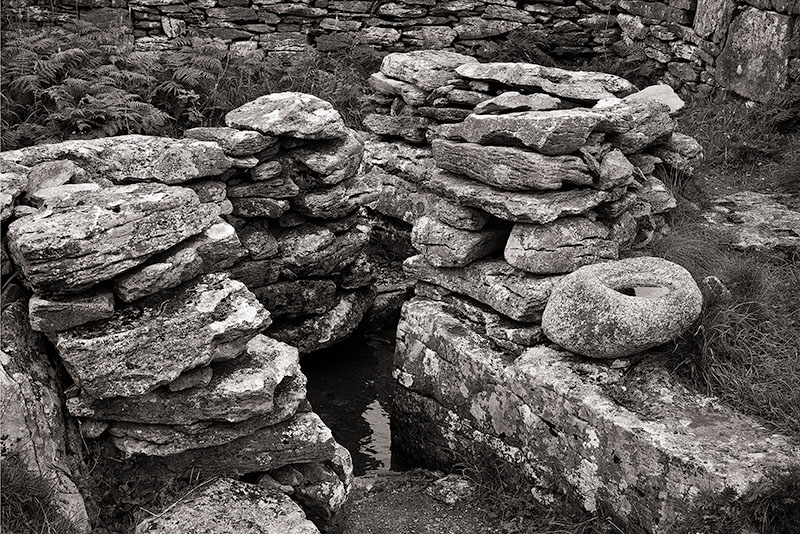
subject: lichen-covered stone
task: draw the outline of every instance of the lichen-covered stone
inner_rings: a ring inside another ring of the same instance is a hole
[[[414,278],[443,287],[449,290],[474,299],[517,321],[532,322],[539,320],[551,290],[560,277],[556,276],[541,277],[517,269],[502,260],[485,259],[476,261],[464,267],[456,268],[443,268],[432,266],[421,254],[407,259],[403,265],[404,271]]]
[[[212,141],[218,144],[227,155],[236,157],[253,155],[262,151],[274,145],[278,142],[275,138],[262,135],[257,132],[224,127],[200,127],[189,129],[184,132],[184,137],[196,139],[203,141]]]
[[[160,387],[144,395],[93,400],[83,395],[67,400],[67,408],[72,415],[85,418],[159,425],[191,425],[201,421],[240,422],[252,417],[265,416],[286,406],[290,407],[289,415],[295,412],[305,396],[305,376],[300,372],[298,351],[293,347],[263,335],[257,335],[247,343],[246,350],[242,356],[229,361],[215,363],[207,369],[214,370],[210,382],[204,386],[173,391],[167,386]]]
[[[65,141],[60,143],[33,146],[11,151],[3,152],[3,159],[26,166],[32,166],[43,162],[59,160],[72,160],[86,171],[90,179],[101,178],[109,180],[116,184],[125,184],[135,182],[158,182],[168,184],[179,184],[193,179],[218,175],[231,168],[232,163],[217,143],[188,139],[176,139],[132,134],[98,139]]]
[[[596,131],[609,134],[606,139],[626,154],[635,153],[651,145],[668,140],[672,134],[676,124],[670,115],[668,105],[650,100],[632,101],[613,99],[607,99],[598,103],[592,110],[602,116]]]
[[[225,274],[207,274],[181,286],[118,309],[112,318],[51,335],[51,339],[71,375],[87,396],[98,398],[141,395],[175,379],[185,370],[204,365],[213,361],[231,359],[242,353],[248,340],[269,324],[269,314],[241,282],[233,281]]]
[[[323,276],[340,270],[353,261],[361,250],[366,246],[369,236],[366,228],[357,226],[339,235],[335,234],[326,228],[307,223],[300,226],[275,232],[283,265],[296,276]]]
[[[290,200],[292,209],[303,215],[327,219],[335,219],[343,217],[358,209],[362,205],[368,204],[378,193],[376,188],[377,184],[370,182],[370,175],[358,175],[345,180],[332,186],[318,188],[302,191]]]
[[[216,204],[201,204],[194,192],[188,189],[157,184],[136,184],[124,186],[113,186],[91,191],[83,191],[61,198],[50,198],[39,212],[13,222],[8,229],[9,248],[16,264],[20,266],[25,277],[34,288],[44,293],[65,294],[78,292],[110,278],[146,261],[153,254],[167,249],[189,237],[205,230],[217,219],[219,208]]]
[[[368,81],[371,88],[377,92],[392,96],[400,96],[408,105],[415,106],[422,106],[426,101],[428,94],[417,86],[403,81],[391,78],[380,72],[371,75]]]
[[[228,113],[224,119],[228,127],[252,130],[271,136],[285,136],[306,139],[327,139],[340,137],[345,134],[345,127],[341,116],[330,103],[309,94],[290,92],[266,94]]]
[[[514,91],[509,91],[479,103],[475,106],[474,111],[477,114],[498,114],[510,112],[525,111],[540,111],[558,109],[562,100],[545,94],[536,94],[524,95]]]
[[[456,78],[456,67],[469,63],[478,63],[475,58],[449,51],[435,50],[421,50],[404,53],[392,53],[384,57],[380,70],[384,75],[410,83],[425,91],[431,91],[446,84],[451,79]]]
[[[360,323],[366,311],[371,307],[374,297],[371,291],[367,290],[340,291],[336,305],[323,314],[295,319],[276,319],[275,323],[269,328],[269,335],[297,347],[301,353],[307,353],[328,347],[340,341],[353,333]]]
[[[551,340],[570,351],[593,358],[621,358],[635,354],[673,339],[684,332],[699,316],[702,309],[702,296],[690,273],[680,266],[660,258],[640,257],[585,266],[566,276],[552,289],[541,323],[545,334]],[[640,287],[647,288],[655,292],[647,296],[628,296],[621,291],[634,289]]]
[[[457,229],[440,221],[434,217],[425,215],[421,217],[415,222],[411,236],[413,246],[426,257],[431,264],[438,267],[462,267],[475,260],[486,256],[503,248],[508,232],[506,228],[496,226],[488,227],[475,231]]]
[[[360,166],[364,149],[364,143],[359,134],[353,130],[348,128],[342,137],[331,141],[322,141],[305,145],[290,152],[290,157],[299,162],[306,168],[314,173],[314,177],[309,180],[310,184],[301,184],[301,187],[328,185],[334,185],[354,176]]]
[[[509,264],[525,271],[537,274],[558,273],[568,273],[582,266],[610,259],[616,259],[618,255],[618,245],[609,238],[609,230],[601,224],[584,217],[567,217],[542,225],[518,223],[514,225],[504,251],[504,257]]]
[[[655,84],[647,87],[637,92],[625,97],[626,102],[631,102],[652,101],[664,104],[669,107],[670,113],[674,114],[681,110],[685,107],[685,102],[676,94],[674,89],[670,86],[665,84]]]
[[[242,245],[234,228],[226,222],[220,220],[201,233],[152,258],[148,262],[129,271],[116,278],[114,282],[115,293],[124,301],[130,302],[165,289],[174,287],[201,274],[226,269],[248,254]]]
[[[467,176],[499,189],[517,191],[560,189],[564,183],[580,185],[591,185],[593,180],[585,163],[577,156],[546,156],[533,151],[517,147],[495,146],[488,146],[472,143],[460,143],[443,139],[434,139],[432,145],[433,155],[438,166],[442,169]]]
[[[157,515],[140,523],[136,528],[136,534],[168,534],[176,532],[202,532],[206,534],[225,534],[233,532],[249,532],[253,534],[270,534],[281,532],[300,534],[318,534],[319,530],[306,518],[302,509],[281,491],[234,480],[227,478],[220,478]]]
[[[336,283],[331,280],[314,280],[302,279],[294,281],[282,281],[253,290],[259,300],[270,312],[273,317],[296,317],[304,315],[325,313],[336,304]]]
[[[364,118],[363,123],[365,129],[375,134],[393,137],[399,137],[410,143],[420,144],[425,142],[428,129],[432,123],[430,119],[424,117],[405,115],[407,116],[394,116],[374,114],[370,114]]]

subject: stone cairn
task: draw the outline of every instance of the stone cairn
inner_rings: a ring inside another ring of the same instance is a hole
[[[283,93],[264,96],[227,114],[228,127],[192,129],[180,140],[136,135],[38,146],[2,153],[3,275],[14,272],[32,293],[26,310],[32,330],[45,333],[75,384],[67,388],[67,411],[79,419],[82,435],[89,440],[108,436],[115,447],[153,469],[178,473],[189,469],[229,476],[261,472],[263,484],[284,487],[320,527],[332,524],[348,495],[352,473],[351,459],[306,401],[306,380],[299,367],[299,353],[330,345],[353,331],[371,301],[371,269],[362,251],[370,236],[359,220],[359,203],[369,191],[357,175],[364,144],[327,102],[305,94]]]
[[[384,186],[370,209],[412,225],[411,244],[419,253],[405,260],[404,269],[416,283],[416,296],[402,307],[394,364],[393,451],[430,466],[446,468],[472,454],[505,462],[531,483],[534,497],[551,504],[556,495],[573,494],[586,510],[604,509],[649,531],[668,531],[699,493],[734,487],[738,493],[796,459],[798,447],[709,398],[688,391],[675,380],[657,358],[642,358],[644,352],[681,334],[700,314],[703,297],[688,271],[661,258],[639,257],[637,250],[669,231],[666,215],[677,203],[655,172],[690,173],[702,150],[694,139],[676,132],[671,114],[683,105],[666,86],[639,90],[624,79],[600,73],[567,71],[528,64],[482,63],[457,53],[428,51],[388,55],[370,82],[375,90],[375,113],[365,119],[366,126],[381,137],[366,142],[364,170]],[[648,289],[657,293],[642,297],[635,291]]]
[[[526,64],[482,64],[467,56],[441,50],[390,54],[369,81],[375,90],[375,113],[365,117],[365,126],[380,137],[366,141],[364,169],[371,181],[382,183],[382,194],[369,206],[377,214],[412,225],[411,242],[419,253],[404,264],[413,278],[467,295],[516,321],[536,323],[553,284],[564,274],[591,263],[618,258],[621,252],[644,247],[669,229],[664,216],[677,205],[668,188],[654,175],[657,164],[674,172],[691,172],[702,150],[694,139],[676,132],[671,113],[683,105],[667,86],[655,86],[640,92],[626,80],[607,74],[569,71]],[[503,294],[491,289],[488,277],[507,287]],[[665,94],[673,108],[651,97]]]

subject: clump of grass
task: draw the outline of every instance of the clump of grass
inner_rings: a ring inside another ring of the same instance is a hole
[[[711,186],[727,185],[737,190],[748,189],[759,191],[772,192],[777,190],[796,191],[800,178],[800,89],[796,97],[791,98],[792,93],[783,93],[762,104],[749,103],[737,98],[730,98],[713,101],[706,99],[691,100],[678,119],[678,130],[694,137],[704,147],[705,159],[696,173],[697,177],[704,180]]]
[[[6,531],[18,534],[77,534],[77,531],[55,502],[55,493],[51,483],[29,470],[16,454],[9,454],[0,461],[0,523]]]
[[[800,264],[783,258],[732,250],[725,232],[689,218],[676,223],[672,234],[652,247],[648,252],[684,266],[702,286],[704,277],[716,276],[728,291],[722,294],[707,292],[700,320],[679,341],[675,351],[677,374],[696,388],[720,398],[740,412],[757,418],[772,429],[800,439],[800,303],[800,294],[796,291],[800,280]]]
[[[753,486],[744,494],[738,497],[732,489],[716,494],[707,494],[701,497],[700,502],[690,513],[682,523],[673,530],[677,534],[725,534],[737,532],[756,532],[760,534],[792,534],[800,532],[800,464],[783,473],[774,474],[765,478],[764,482]]]

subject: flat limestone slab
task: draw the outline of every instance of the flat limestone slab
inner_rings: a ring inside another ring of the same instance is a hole
[[[624,194],[626,188],[620,187],[608,190],[576,189],[557,191],[535,192],[506,191],[447,172],[441,171],[434,174],[426,184],[427,188],[436,193],[462,205],[480,209],[504,220],[545,224],[564,216],[579,215],[586,212],[602,203],[617,200]]]
[[[395,358],[394,426],[414,429],[400,434],[416,438],[393,443],[393,447],[430,463],[443,465],[479,444],[514,466],[540,489],[546,502],[546,492],[574,492],[586,510],[594,511],[601,507],[652,532],[670,532],[670,526],[682,517],[703,491],[718,493],[730,487],[737,495],[756,484],[770,484],[771,469],[783,470],[800,459],[800,444],[766,430],[755,421],[732,411],[715,399],[693,393],[676,382],[658,360],[648,360],[624,372],[542,345],[529,349],[518,358],[487,348],[488,339],[469,330],[469,324],[444,303],[417,299],[406,303],[398,329],[398,351]]]
[[[185,370],[205,365],[213,361],[232,359],[244,351],[246,343],[270,323],[269,314],[242,283],[231,279],[224,272],[201,276],[179,287],[119,309],[112,318],[51,335],[51,339],[72,377],[88,397],[99,398],[141,395],[175,379]]]
[[[10,223],[7,237],[11,254],[32,286],[44,293],[65,294],[78,292],[117,275],[144,262],[155,253],[163,251],[204,230],[218,220],[219,207],[215,204],[201,204],[196,194],[189,189],[158,184],[133,184],[79,192],[49,199],[40,211]]]
[[[524,272],[499,259],[485,259],[476,261],[464,267],[456,268],[435,267],[420,254],[407,259],[403,265],[404,271],[416,279],[440,286],[456,293],[470,297],[491,307],[502,314],[520,322],[534,322],[539,320],[551,290],[561,277],[557,276],[543,277]]]

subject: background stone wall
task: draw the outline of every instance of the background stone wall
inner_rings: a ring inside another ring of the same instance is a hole
[[[347,49],[360,42],[382,51],[449,48],[480,57],[494,56],[502,46],[525,47],[536,45],[559,61],[578,62],[592,57],[623,58],[647,67],[675,88],[706,94],[721,86],[751,99],[760,100],[800,81],[800,0],[667,0],[660,2],[637,0],[541,0],[537,2],[506,0],[373,0],[78,0],[74,2],[64,2],[56,10],[96,21],[124,21],[142,46],[164,45],[163,41],[189,33],[218,38],[240,51],[261,50],[267,53],[303,51],[309,45],[326,52]],[[5,17],[43,18],[42,12],[30,9],[31,0],[4,0]]]

